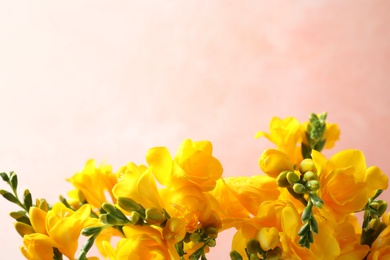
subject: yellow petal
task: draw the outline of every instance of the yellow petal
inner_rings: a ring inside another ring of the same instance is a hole
[[[146,156],[146,160],[149,166],[152,170],[155,176],[159,183],[163,185],[167,185],[169,181],[170,175],[172,168],[172,162],[173,164],[172,157],[167,148],[163,147],[155,147],[157,148],[153,148],[148,151]]]
[[[348,149],[350,150],[345,150],[337,153],[329,159],[329,163],[331,167],[336,168],[344,168],[352,166],[355,170],[355,177],[357,181],[362,182],[364,181],[366,172],[366,165],[365,158],[362,152],[358,150]]]
[[[374,166],[367,168],[366,184],[367,182],[368,187],[374,190],[386,190],[388,187],[388,176],[384,174],[383,173],[378,167]]]
[[[35,232],[45,234],[47,235],[46,226],[46,215],[47,213],[41,209],[40,209],[36,207],[30,207],[29,213],[32,226],[35,231]]]

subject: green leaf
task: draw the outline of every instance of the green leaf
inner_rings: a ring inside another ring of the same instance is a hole
[[[4,190],[0,190],[0,194],[6,199],[11,202],[18,204],[18,200],[17,199],[13,194],[9,192]]]
[[[3,180],[3,181],[8,182],[9,181],[9,177],[8,176],[5,172],[1,172],[0,175]]]
[[[18,184],[18,180],[17,176],[15,172],[11,172],[10,175],[10,185],[12,189],[16,191],[17,189]]]
[[[326,142],[326,139],[322,139],[324,140],[321,140],[316,144],[314,148],[315,150],[320,152],[320,150],[321,152]]]
[[[15,219],[19,222],[21,222],[26,224],[31,225],[30,219],[26,216],[20,216],[22,217]]]
[[[26,212],[24,211],[18,211],[14,212],[11,212],[10,215],[11,217],[17,220],[18,219],[24,216],[26,216]]]
[[[23,198],[24,204],[26,208],[27,212],[29,210],[32,205],[32,197],[30,192],[27,188],[24,192],[24,196]]]

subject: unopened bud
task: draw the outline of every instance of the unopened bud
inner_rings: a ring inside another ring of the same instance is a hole
[[[216,245],[216,240],[214,239],[208,239],[206,243],[207,245],[207,246],[211,247],[215,247]]]
[[[311,171],[306,171],[308,172],[304,173],[303,178],[303,180],[307,182],[313,180],[318,180],[318,175],[315,173]]]
[[[251,238],[252,239],[249,239],[246,245],[246,247],[248,254],[256,254],[261,251],[260,243],[255,239]]]
[[[312,181],[308,181],[306,184],[307,189],[311,191],[316,191],[320,188],[320,184],[319,181],[315,180],[310,180]]]
[[[119,197],[117,200],[119,207],[128,212],[141,210],[142,209],[140,205],[140,204],[129,198],[125,197]]]
[[[282,171],[278,176],[276,179],[277,185],[280,187],[290,187],[290,184],[287,179],[287,175],[289,171]]]
[[[266,252],[266,259],[269,260],[277,260],[281,259],[282,251],[283,250],[279,247],[275,247],[275,248]]]
[[[41,199],[40,198],[39,203],[37,206],[44,211],[47,212],[49,209],[47,201],[45,199]]]
[[[242,256],[236,251],[234,250],[233,249],[230,253],[230,259],[233,260],[243,260]]]
[[[145,212],[146,215],[145,220],[149,223],[155,225],[159,225],[165,221],[166,219],[163,214],[163,213],[160,209],[154,208],[147,208]]]
[[[312,159],[307,158],[307,159],[302,160],[302,161],[299,166],[299,170],[301,173],[305,173],[309,171],[316,172],[317,172],[315,165]]]
[[[196,232],[194,234],[193,232],[190,236],[190,240],[195,243],[198,243],[200,240],[200,234]]]
[[[291,172],[288,172],[286,177],[288,182],[289,182],[290,185],[293,185],[300,180],[299,176],[294,172],[290,171]]]
[[[304,185],[300,183],[295,183],[293,186],[293,188],[294,192],[298,194],[302,194],[306,192],[306,189]]]
[[[218,237],[218,230],[214,227],[210,227],[206,228],[205,232],[208,236],[210,238],[214,238],[214,239]]]
[[[369,223],[367,228],[370,229],[377,230],[380,224],[381,223],[379,219],[371,219]]]
[[[140,218],[140,214],[138,212],[134,211],[132,211],[130,215],[130,222],[133,224],[137,224],[139,222]]]

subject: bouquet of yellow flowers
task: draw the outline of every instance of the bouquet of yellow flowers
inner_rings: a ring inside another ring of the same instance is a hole
[[[208,141],[184,140],[174,156],[164,147],[156,147],[149,150],[146,155],[147,165],[137,165],[131,162],[113,172],[111,165],[97,165],[94,160],[88,160],[83,169],[67,180],[75,187],[66,198],[61,196],[59,202],[50,205],[45,199],[33,200],[29,190],[25,190],[21,199],[17,194],[18,178],[14,172],[0,174],[3,180],[9,184],[11,191],[1,190],[1,195],[6,199],[20,206],[22,210],[9,213],[16,221],[15,228],[24,240],[20,252],[28,259],[87,259],[100,259],[86,255],[95,244],[104,259],[206,259],[208,252],[216,246],[219,233],[227,229],[236,228],[229,257],[234,260],[243,259],[390,259],[390,214],[386,213],[387,203],[376,198],[388,187],[388,177],[377,167],[367,167],[363,153],[357,150],[345,150],[337,153],[328,160],[320,151],[332,148],[340,133],[338,126],[327,122],[325,114],[311,114],[308,122],[302,123],[293,117],[271,119],[269,132],[257,132],[256,138],[265,137],[275,144],[275,148],[265,150],[259,157],[259,167],[266,174],[249,177],[222,177],[223,166],[212,154],[212,144]],[[364,215],[360,225],[356,215],[359,211]],[[79,239],[83,236],[85,242],[79,247]]]

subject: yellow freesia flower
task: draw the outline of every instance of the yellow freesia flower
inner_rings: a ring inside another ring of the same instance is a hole
[[[265,137],[277,146],[277,148],[285,153],[294,164],[297,164],[302,158],[300,146],[302,139],[302,130],[300,122],[295,118],[291,117],[287,117],[283,119],[274,116],[271,120],[269,128],[270,133],[260,131],[256,133],[255,138]]]
[[[337,223],[329,224],[330,222],[329,220],[328,223],[335,232],[334,236],[339,243],[340,251],[340,255],[335,260],[359,260],[363,259],[369,251],[369,246],[360,244],[361,228],[357,218],[353,215],[348,215],[343,223]]]
[[[163,207],[163,203],[159,195],[155,179],[152,172],[147,167],[143,165],[137,166],[133,163],[129,163],[118,172],[119,180],[117,184],[113,187],[112,192],[114,194],[115,198],[124,197],[130,198],[140,204],[145,208],[150,208],[152,207],[161,209]]]
[[[83,228],[92,225],[99,225],[98,219],[90,219],[89,217],[91,210],[90,206],[86,204],[76,211],[66,208],[64,204],[59,202],[54,204],[52,209],[45,214],[45,218],[42,218],[43,214],[40,209],[33,207],[30,208],[30,216],[33,228],[42,233],[35,233],[23,236],[23,241],[24,245],[21,249],[23,255],[29,259],[33,255],[33,259],[47,259],[46,256],[50,254],[53,256],[53,247],[58,248],[59,251],[70,259],[73,259],[78,246],[78,239]]]
[[[379,235],[375,241],[373,243],[371,247],[370,254],[369,254],[367,259],[370,260],[390,259],[390,226],[387,226]]]
[[[159,183],[169,188],[176,189],[190,185],[195,186],[203,191],[211,191],[215,186],[217,181],[221,176],[223,171],[221,163],[216,158],[212,156],[212,144],[207,141],[194,142],[189,139],[182,142],[174,158],[170,154],[167,148],[163,147],[158,147],[150,149],[147,153],[146,159],[149,166],[152,170]]]
[[[137,226],[129,225],[122,228],[126,238],[120,240],[115,248],[108,242],[104,240],[103,245],[107,254],[111,260],[115,260],[130,259],[134,260],[153,259],[157,260],[176,259],[180,259],[174,248],[168,244],[166,242],[163,238],[160,228],[148,226]]]
[[[270,200],[277,200],[280,193],[277,185],[274,179],[269,177],[265,175],[256,175],[258,176],[246,177],[233,177],[225,178],[226,185],[228,186],[239,201],[252,215],[256,215],[260,206],[262,202]]]
[[[213,196],[211,197],[212,209],[217,210],[222,217],[223,226],[226,227],[225,221],[226,219],[230,222],[229,220],[234,219],[240,219],[249,218],[250,214],[241,203],[237,197],[237,194],[232,187],[227,184],[226,181],[227,178],[222,178],[217,181],[216,188],[209,192]],[[228,225],[229,229],[232,226]]]
[[[290,159],[285,153],[279,150],[273,149],[266,149],[262,154],[260,157],[258,162],[260,167],[262,171],[272,178],[277,178],[279,174],[283,171],[293,171],[294,169]]]
[[[344,150],[332,156],[328,162],[324,155],[314,150],[312,152],[313,160],[317,169],[318,179],[321,185],[319,191],[319,195],[324,202],[324,207],[321,212],[328,217],[332,216],[337,220],[341,220],[351,213],[362,210],[369,198],[373,196],[378,189],[387,190],[388,182],[388,177],[382,173],[380,169],[376,167],[371,167],[367,169],[363,153],[357,150]]]
[[[117,180],[116,175],[112,173],[112,169],[110,165],[101,165],[97,168],[94,160],[88,160],[83,169],[79,172],[72,176],[68,181],[79,191],[81,191],[87,202],[95,209],[100,209],[102,203],[112,200],[115,204],[115,198],[112,193],[112,187],[116,184]],[[108,200],[106,197],[106,192],[111,196]],[[70,193],[72,198],[75,198],[74,193],[76,192]]]
[[[163,230],[163,236],[165,240],[169,243],[173,245],[183,240],[186,234],[186,224],[184,220],[180,218],[169,218]]]
[[[171,217],[183,218],[186,224],[186,228],[187,232],[192,233],[204,223],[208,221],[212,211],[211,204],[207,195],[203,193],[200,189],[195,186],[188,186],[175,190],[165,189],[161,189],[160,192],[161,197],[165,203],[165,208]]]
[[[252,238],[257,240],[260,244],[263,250],[267,250],[278,247],[283,251],[281,259],[301,259],[299,255],[315,256],[310,253],[310,251],[297,245],[297,233],[300,227],[301,220],[299,215],[291,203],[283,201],[278,201],[276,200],[262,203],[259,208],[258,214],[254,217],[245,221],[234,236],[232,243],[232,249],[238,251],[242,256],[246,255],[245,249],[248,241]]]

